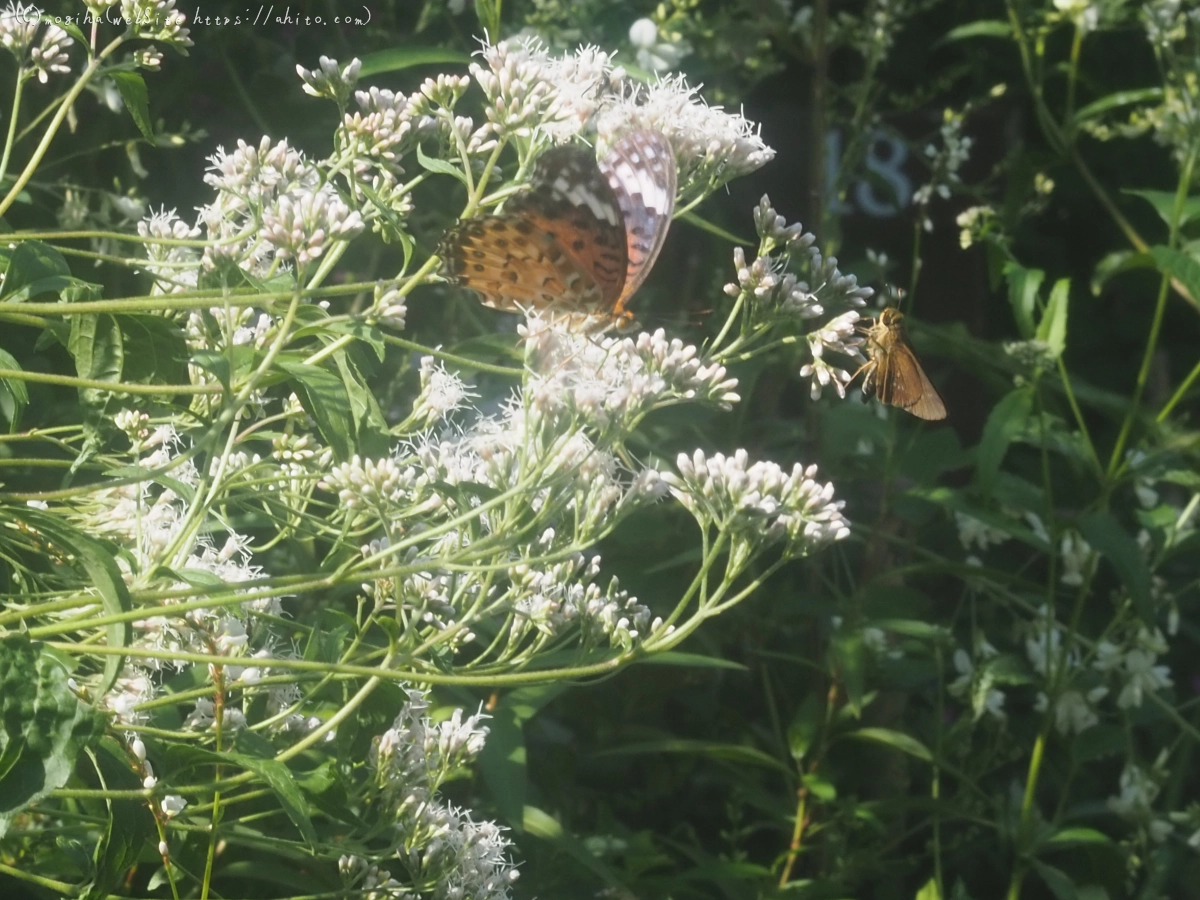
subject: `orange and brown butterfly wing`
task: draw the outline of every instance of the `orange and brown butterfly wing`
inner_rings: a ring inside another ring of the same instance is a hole
[[[893,392],[893,400],[888,401],[900,406],[919,418],[932,421],[944,419],[947,413],[942,400],[910,348],[906,344],[898,343],[890,353],[893,385],[899,385]]]
[[[880,402],[899,407],[920,418],[927,420],[938,420],[946,418],[946,409],[940,396],[927,377],[912,351],[905,343],[898,341],[886,349],[875,349],[871,360],[865,368],[866,373],[863,386],[864,393],[873,394]]]
[[[677,166],[672,148],[664,135],[655,131],[635,131],[618,139],[599,163],[599,167],[608,182],[620,210],[625,229],[627,267],[622,290],[612,312],[616,318],[628,318],[624,305],[645,280],[662,248],[674,211],[677,182]]]
[[[603,292],[588,274],[583,272],[552,236],[526,217],[502,215],[466,220],[447,233],[439,248],[444,273],[449,281],[476,291],[484,304],[497,309],[518,312],[531,308],[548,308],[563,302],[593,304],[602,302]]]
[[[512,311],[532,308],[566,313],[607,314],[621,296],[626,274],[625,227],[616,198],[588,148],[566,146],[547,151],[540,159],[529,189],[510,200],[503,214],[465,221],[447,233],[439,249],[448,279],[478,292],[486,305]]]

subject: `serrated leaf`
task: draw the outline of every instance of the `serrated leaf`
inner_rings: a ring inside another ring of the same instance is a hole
[[[1128,590],[1134,606],[1143,621],[1152,626],[1155,620],[1155,613],[1151,599],[1151,574],[1135,539],[1125,530],[1110,512],[1096,512],[1079,522],[1079,531],[1091,547],[1110,563]]]
[[[351,404],[341,379],[321,366],[280,360],[275,364],[294,380],[297,395],[305,411],[314,418],[323,438],[339,460],[348,459],[353,449],[352,434]]]
[[[435,173],[451,175],[466,186],[468,182],[465,174],[461,169],[443,160],[427,156],[419,143],[416,148],[416,152],[418,163],[427,170]]]
[[[389,453],[390,441],[387,422],[379,405],[350,354],[340,351],[333,357],[342,379],[342,385],[349,400],[354,432],[354,445],[360,455],[372,458],[384,457]]]
[[[127,71],[112,71],[108,74],[113,80],[121,97],[135,124],[146,139],[153,143],[155,139],[153,124],[150,117],[146,83],[139,73]]]
[[[1014,390],[1000,400],[989,414],[977,452],[977,480],[982,493],[987,496],[994,488],[1001,464],[1010,444],[1024,429],[1033,407],[1033,394],[1031,386],[1024,386]]]
[[[3,294],[1,299],[5,302],[18,302],[28,299],[33,285],[43,281],[49,286],[51,278],[64,286],[70,283],[70,268],[61,253],[50,245],[36,240],[22,241],[11,251],[3,284]],[[48,286],[36,289],[40,292],[62,289]]]
[[[120,315],[117,319],[125,348],[136,348],[136,352],[125,354],[121,380],[136,383],[154,383],[181,384],[187,382],[187,366],[188,350],[184,333],[180,326],[164,317],[151,315]]]
[[[1152,205],[1166,226],[1170,229],[1175,213],[1176,193],[1172,191],[1125,189],[1122,193],[1144,199]],[[1183,227],[1190,222],[1200,216],[1200,196],[1186,197],[1180,212],[1179,227]]]
[[[125,357],[124,339],[114,317],[109,315],[83,315],[72,317],[68,349],[74,359],[76,371],[80,378],[114,383],[114,390],[119,389]],[[92,388],[80,388],[80,396],[88,403],[97,403],[104,392]]]
[[[55,656],[23,634],[10,634],[0,638],[0,838],[5,833],[14,815],[67,782],[79,753],[103,732],[104,718],[77,699],[68,684],[68,675]]]
[[[1046,343],[1055,358],[1059,357],[1065,348],[1069,299],[1070,279],[1060,279],[1054,285],[1042,317],[1038,324],[1037,339]]]

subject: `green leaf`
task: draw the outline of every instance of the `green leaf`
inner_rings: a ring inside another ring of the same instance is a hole
[[[1077,900],[1077,894],[1075,886],[1070,877],[1062,870],[1033,859],[1031,861],[1034,868],[1043,881],[1057,900]]]
[[[107,798],[103,801],[106,814],[102,819],[101,834],[93,853],[94,878],[81,895],[81,900],[102,900],[125,879],[128,871],[137,861],[142,848],[158,841],[154,819],[144,801]],[[99,747],[92,757],[101,789],[114,791],[140,790],[143,785],[133,770],[125,753],[113,738],[105,736],[99,742]]]
[[[1008,23],[1002,20],[982,20],[966,24],[954,28],[937,41],[937,45],[978,37],[1009,38],[1012,34],[1012,28]]]
[[[136,348],[136,352],[125,354],[121,378],[126,382],[182,384],[188,382],[187,371],[188,350],[183,329],[163,316],[148,315],[122,315],[117,317],[117,324],[121,332],[125,348]]]
[[[996,483],[1002,461],[1010,444],[1024,429],[1033,407],[1033,391],[1031,387],[1025,386],[1014,390],[1001,399],[993,408],[988,417],[977,452],[977,482],[983,494],[990,494]]]
[[[755,242],[742,238],[706,220],[689,210],[678,215],[679,220],[687,223],[735,245],[750,246]]]
[[[744,765],[749,765],[790,774],[792,770],[774,757],[755,748],[738,744],[728,744],[698,740],[676,739],[665,739],[658,741],[649,741],[598,752],[596,756],[620,756],[659,753],[697,755]]]
[[[937,880],[932,877],[923,887],[918,890],[914,897],[914,900],[942,900],[942,895],[938,887]]]
[[[855,629],[839,629],[833,636],[830,646],[831,657],[836,666],[846,694],[847,704],[852,714],[856,717],[861,714],[866,682],[866,650],[861,630]]]
[[[57,658],[45,649],[44,645],[31,642],[25,635],[13,633],[0,638],[0,837],[4,834],[15,814],[65,784],[71,774],[79,753],[103,732],[104,718],[77,699],[68,684],[68,674]]]
[[[465,174],[461,169],[443,160],[427,156],[419,143],[416,148],[418,163],[427,170],[436,173],[451,175],[461,182],[466,186],[468,182]]]
[[[470,61],[470,56],[460,51],[447,48],[426,46],[412,46],[391,48],[367,54],[362,57],[362,65],[360,71],[360,79],[386,72],[396,71],[416,66],[456,64],[467,65]]]
[[[203,748],[188,748],[188,755],[194,759],[201,759],[218,764],[232,765],[245,769],[262,779],[273,792],[287,816],[297,828],[307,844],[315,846],[317,837],[307,810],[303,795],[297,785],[295,777],[287,765],[274,759],[262,758],[244,753],[211,751]]]
[[[354,445],[360,455],[376,458],[388,455],[391,441],[388,432],[388,425],[379,405],[354,361],[354,357],[343,350],[335,353],[334,360],[342,377],[342,385],[349,400],[355,438]],[[360,359],[362,354],[356,354]]]
[[[324,439],[339,460],[349,459],[353,449],[352,435],[351,404],[341,379],[322,367],[303,363],[280,360],[276,364],[294,380],[297,394],[304,408],[314,419]]]
[[[1200,298],[1200,263],[1194,257],[1169,247],[1159,245],[1151,248],[1151,254],[1161,272],[1181,282],[1193,298]]]
[[[156,137],[150,116],[146,83],[139,73],[126,71],[112,71],[108,74],[113,80],[134,122],[147,141],[154,142]]]
[[[1115,92],[1086,105],[1078,110],[1072,118],[1072,125],[1077,126],[1110,110],[1135,103],[1150,102],[1156,103],[1162,100],[1164,90],[1160,87],[1150,88]]]
[[[1079,531],[1089,545],[1112,565],[1129,592],[1134,606],[1143,620],[1149,625],[1154,625],[1155,615],[1150,595],[1151,574],[1136,541],[1109,512],[1096,512],[1079,522]]]
[[[723,669],[743,672],[748,671],[748,667],[735,661],[693,653],[675,651],[657,652],[643,657],[635,658],[634,663],[641,665],[658,665]]]
[[[886,632],[914,638],[942,643],[949,641],[952,637],[951,632],[944,626],[913,619],[872,619],[867,624]]]
[[[123,337],[114,316],[106,315],[72,316],[68,349],[74,358],[77,375],[81,378],[114,383],[114,389],[119,388],[124,362],[125,353]],[[103,393],[93,388],[80,388],[80,395],[87,403],[97,403]]]
[[[932,762],[933,757],[930,751],[918,740],[904,733],[890,729],[874,727],[867,727],[851,732],[847,732],[844,737],[860,740],[864,740],[889,746],[906,754],[927,762]]]
[[[1059,279],[1053,287],[1044,313],[1037,327],[1037,339],[1049,345],[1051,352],[1055,358],[1059,357],[1065,348],[1070,284],[1069,279]]]
[[[1125,189],[1122,193],[1144,199],[1152,205],[1166,226],[1170,229],[1175,213],[1176,193],[1172,191]],[[1185,198],[1180,214],[1178,226],[1182,227],[1200,216],[1200,195]]]
[[[824,704],[816,692],[809,691],[799,707],[788,729],[787,735],[790,753],[795,761],[803,760],[819,733],[825,718]]]
[[[479,768],[500,813],[515,831],[523,828],[525,803],[527,790],[526,748],[522,723],[515,710],[510,707],[499,706],[494,711],[488,725],[489,731],[487,741],[478,759]]]
[[[38,283],[45,281],[46,286],[36,288],[37,294],[62,288],[49,285],[60,284],[65,287],[71,280],[69,266],[61,253],[49,245],[36,240],[22,242],[11,252],[3,285],[3,302],[19,302],[37,295],[31,292]]]
[[[1109,837],[1096,829],[1081,826],[1062,829],[1049,837],[1043,844],[1043,848],[1049,850],[1063,849],[1085,845],[1100,845],[1112,846],[1113,842]]]
[[[1105,255],[1094,268],[1090,286],[1093,295],[1098,296],[1110,278],[1128,271],[1139,269],[1156,269],[1158,265],[1150,253],[1127,250],[1119,250]]]
[[[634,896],[615,871],[600,860],[580,841],[563,829],[562,824],[538,807],[528,806],[524,810],[523,823],[525,832],[549,843],[556,849],[572,859],[580,866],[595,875],[613,890],[612,893],[619,896]]]
[[[1034,312],[1037,306],[1038,291],[1044,278],[1044,272],[1036,269],[1027,269],[1013,262],[1008,262],[1003,269],[1008,283],[1008,297],[1022,339],[1028,340],[1034,337],[1036,331],[1034,323]]]
[[[132,601],[112,551],[56,516],[30,507],[12,507],[2,511],[4,515],[24,522],[72,556],[84,568],[91,584],[97,591],[106,614],[115,616],[132,610]],[[115,682],[126,660],[122,654],[105,655],[104,674],[94,690],[98,703]],[[131,635],[131,624],[127,621],[109,623],[105,628],[109,648],[123,648],[128,645]]]
[[[19,379],[0,379],[0,408],[13,430],[17,429],[22,411],[29,403],[29,395],[26,383]],[[16,371],[23,370],[18,361],[7,351],[0,349],[0,368]]]

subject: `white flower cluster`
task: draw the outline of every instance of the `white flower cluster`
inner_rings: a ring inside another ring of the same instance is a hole
[[[121,0],[121,16],[138,38],[161,41],[181,51],[193,45],[188,28],[183,26],[187,19],[185,14],[176,10],[176,0]]]
[[[198,248],[162,244],[162,240],[197,240],[201,234],[199,227],[189,226],[177,216],[175,209],[168,212],[165,208],[138,223],[138,233],[143,239],[149,261],[144,268],[155,277],[152,294],[180,293],[196,288],[201,255]]]
[[[328,182],[323,184],[320,170],[282,140],[274,144],[265,136],[256,147],[239,140],[237,149],[229,154],[221,146],[210,159],[212,171],[204,180],[219,191],[216,200],[200,209],[199,219],[207,229],[210,245],[205,249],[204,264],[207,269],[220,269],[229,264],[241,267],[257,277],[265,277],[278,261],[294,260],[301,269],[323,254],[331,240],[349,240],[363,230],[364,224],[358,211],[350,209]]]
[[[479,53],[484,63],[472,65],[471,72],[487,96],[487,123],[468,137],[469,152],[487,151],[498,137],[530,137],[539,132],[560,143],[570,140],[594,120],[603,152],[604,146],[633,129],[660,131],[670,141],[678,161],[681,196],[692,197],[710,192],[731,179],[759,168],[774,157],[774,151],[763,143],[754,125],[739,114],[708,106],[680,75],[649,85],[632,85],[621,68],[614,68],[608,55],[594,47],[583,47],[575,53],[554,57],[535,38],[485,46]]]
[[[774,158],[775,151],[764,143],[756,126],[740,114],[709,105],[699,96],[699,88],[688,85],[684,76],[676,74],[649,85],[626,84],[597,114],[597,128],[603,144],[633,129],[657,130],[667,137],[677,157],[680,194],[685,200],[711,192],[731,180],[759,169]]]
[[[334,100],[340,106],[344,106],[357,81],[358,75],[361,69],[361,60],[354,58],[348,65],[340,68],[336,60],[322,55],[319,59],[319,69],[309,70],[297,63],[296,70],[303,84],[303,90],[311,96]]]
[[[788,474],[777,464],[767,461],[750,462],[747,451],[740,450],[728,457],[718,453],[709,458],[698,448],[691,457],[681,453],[677,460],[678,475],[666,473],[662,476],[675,496],[695,517],[702,527],[728,529],[734,539],[746,545],[746,553],[758,549],[766,542],[780,540],[786,541],[785,556],[802,556],[849,535],[849,525],[841,512],[845,501],[833,501],[834,489],[832,483],[821,484],[816,481],[817,467],[796,464]]]
[[[331,187],[325,185],[315,191],[305,190],[280,196],[274,207],[267,207],[262,214],[262,238],[276,248],[277,256],[282,259],[294,259],[302,269],[325,252],[328,239],[347,241],[363,231],[365,226],[359,213],[349,208]]]
[[[523,563],[513,567],[507,572],[512,585],[511,604],[517,615],[540,633],[558,638],[578,626],[587,645],[594,646],[602,639],[611,645],[630,651],[640,640],[662,629],[662,619],[652,619],[652,611],[620,589],[617,578],[612,578],[606,591],[594,582],[600,573],[600,557],[594,556],[589,559],[579,552],[566,559],[549,567],[537,568]]]
[[[608,337],[597,339],[566,326],[563,322],[531,316],[518,330],[526,342],[526,362],[532,373],[527,390],[532,409],[550,417],[577,416],[603,432],[611,428],[630,429],[645,412],[658,405],[679,400],[698,400],[728,408],[740,399],[736,392],[737,380],[728,376],[724,366],[703,361],[696,347],[667,337],[663,329],[640,333],[635,337]]]
[[[448,900],[475,898],[482,900],[506,900],[518,874],[508,856],[510,844],[499,827],[489,821],[475,822],[467,812],[442,802],[436,793],[445,779],[477,756],[483,747],[487,732],[480,722],[487,717],[479,714],[464,718],[461,709],[436,726],[428,716],[428,699],[422,691],[409,689],[408,699],[391,728],[375,741],[370,760],[376,774],[376,787],[389,808],[383,818],[396,824],[391,854],[404,870],[411,885],[421,885],[420,896]],[[357,885],[366,895],[393,898],[418,896],[417,889],[406,886],[379,865],[387,859],[376,855],[374,863],[357,856],[344,856],[338,866],[347,885]]]
[[[394,459],[388,458],[377,460],[363,459],[355,454],[349,461],[334,466],[320,483],[321,489],[337,493],[342,507],[349,510],[365,508],[384,512],[389,511],[400,503],[403,498],[411,500],[417,486],[418,472],[412,467],[401,468]]]
[[[962,134],[963,116],[950,110],[946,110],[940,131],[941,147],[929,144],[923,150],[931,168],[930,180],[915,191],[911,202],[920,210],[924,230],[931,231],[933,226],[928,209],[934,195],[947,200],[951,195],[952,189],[960,185],[959,169],[969,160],[973,139]]]
[[[1000,721],[1004,721],[1007,715],[1004,708],[1006,698],[1003,692],[996,688],[994,672],[989,662],[998,656],[998,652],[984,637],[978,636],[973,654],[962,648],[957,648],[952,659],[959,676],[946,688],[953,697],[965,700],[970,706],[977,722],[985,713]]]
[[[443,364],[437,363],[433,356],[423,356],[419,362],[420,393],[413,406],[412,419],[426,427],[440,421],[459,409],[463,409],[478,395],[471,391],[462,379],[456,374],[448,371]]]
[[[733,260],[738,280],[725,285],[724,293],[748,304],[753,326],[812,319],[833,313],[832,317],[806,335],[812,359],[799,370],[801,377],[811,378],[811,397],[818,400],[824,387],[832,385],[841,398],[845,396],[845,387],[853,377],[851,372],[825,359],[827,351],[861,362],[858,309],[874,294],[873,289],[859,285],[856,276],[839,272],[837,258],[823,256],[815,244],[815,236],[805,232],[799,223],[790,226],[770,205],[769,198],[764,195],[753,213],[760,242],[757,258],[749,264],[741,247],[735,248]],[[805,280],[801,280],[791,269],[799,269]]]
[[[19,2],[10,2],[0,15],[0,45],[10,52],[21,66],[28,64],[28,73],[36,76],[41,83],[47,83],[51,73],[69,73],[67,51],[72,39],[65,30],[55,24],[47,23],[39,43],[34,43],[40,25],[38,8],[34,5],[26,5]]]

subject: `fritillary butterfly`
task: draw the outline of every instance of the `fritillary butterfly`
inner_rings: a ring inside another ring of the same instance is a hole
[[[439,249],[448,281],[475,290],[485,305],[506,311],[535,311],[584,317],[619,327],[631,325],[633,318],[625,304],[644,281],[662,247],[674,209],[676,186],[676,161],[667,139],[657,131],[635,131],[619,139],[598,163],[590,149],[573,144],[552,149],[539,158],[530,189],[509,200],[503,213],[462,221],[445,236]]]

